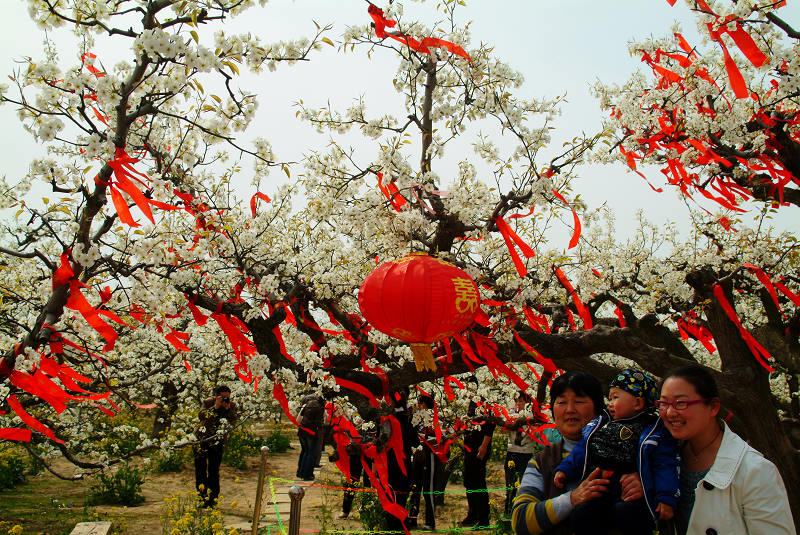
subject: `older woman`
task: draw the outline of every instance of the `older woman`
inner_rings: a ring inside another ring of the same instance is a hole
[[[681,498],[678,503],[675,518],[677,532],[681,535],[747,534],[752,535],[792,535],[796,533],[784,485],[776,467],[729,429],[718,417],[720,402],[717,386],[708,370],[698,365],[690,365],[672,371],[665,377],[657,406],[667,428],[675,438],[682,441],[682,461],[680,479]]]
[[[562,522],[567,519],[575,506],[600,496],[607,491],[608,480],[600,478],[600,469],[595,470],[576,488],[570,492],[553,486],[553,477],[555,468],[581,438],[581,432],[587,423],[598,416],[604,407],[602,387],[597,379],[582,372],[568,372],[554,380],[550,390],[551,408],[556,427],[563,437],[560,442],[548,446],[531,460],[521,482],[518,494],[513,504],[512,527],[516,535],[525,535],[570,533],[569,522]],[[639,499],[643,496],[641,483],[636,473],[622,476],[623,500]]]

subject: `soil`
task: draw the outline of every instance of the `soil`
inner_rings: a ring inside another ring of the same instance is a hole
[[[40,508],[43,496],[60,512],[72,510],[73,515],[62,514],[62,522],[71,521],[83,511],[83,521],[96,517],[113,521],[114,533],[137,535],[160,535],[162,531],[160,515],[164,506],[164,498],[179,493],[191,493],[194,489],[194,476],[192,463],[187,463],[182,471],[175,473],[148,473],[142,489],[145,502],[133,507],[109,506],[97,506],[87,512],[83,505],[88,482],[65,482],[46,472],[30,478],[29,482],[15,489],[16,497],[24,502],[27,493],[31,508]],[[268,457],[267,474],[259,526],[262,532],[273,535],[288,529],[290,502],[288,490],[299,483],[305,494],[301,502],[300,533],[316,533],[322,531],[360,531],[365,529],[359,519],[358,507],[354,506],[349,519],[337,519],[341,511],[342,491],[342,477],[333,463],[328,463],[325,453],[314,482],[294,481],[299,446],[295,444],[288,452]],[[260,460],[256,457],[248,459],[247,470],[238,470],[222,465],[220,473],[221,488],[220,509],[224,513],[226,529],[236,527],[241,535],[251,534],[251,524],[256,496]],[[441,531],[455,530],[466,511],[466,499],[461,485],[452,483],[447,486],[445,505],[437,508],[437,528]],[[489,488],[503,487],[502,462],[493,461],[489,467]],[[504,496],[502,491],[491,492],[492,503],[501,510]],[[68,533],[70,528],[62,523],[58,528],[44,528],[43,534]],[[75,467],[62,460],[56,468],[67,475]],[[39,532],[25,529],[24,534]],[[33,493],[37,493],[39,501],[33,499]],[[14,522],[15,518],[1,519]]]

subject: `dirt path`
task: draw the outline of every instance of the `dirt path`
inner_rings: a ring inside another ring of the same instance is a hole
[[[268,528],[270,534],[279,534],[280,527],[289,528],[289,488],[297,483],[304,487],[305,494],[302,504],[301,533],[315,533],[321,531],[359,531],[365,529],[359,519],[358,507],[354,506],[350,519],[336,519],[341,511],[342,495],[342,477],[333,464],[327,462],[327,455],[323,455],[322,468],[315,470],[316,480],[310,483],[295,480],[299,445],[293,443],[293,448],[286,453],[270,456],[268,466],[260,526]],[[194,477],[193,466],[189,461],[181,472],[164,474],[152,472],[148,473],[142,491],[146,501],[135,507],[97,506],[95,510],[113,519],[116,532],[134,535],[160,535],[162,531],[160,516],[164,507],[164,498],[181,493],[185,494],[194,491]],[[220,508],[224,515],[226,528],[236,527],[241,535],[250,534],[256,493],[259,459],[249,458],[247,470],[236,470],[223,465],[220,474],[222,496]],[[455,529],[466,511],[466,499],[461,485],[449,484],[445,506],[437,508],[437,528],[441,531]],[[65,483],[46,473],[31,478],[32,487],[40,487],[65,501],[69,496],[70,507],[81,509],[87,483]],[[502,487],[502,464],[495,462],[490,464],[489,488]],[[492,501],[502,509],[503,492],[492,492]],[[68,473],[75,467],[63,461],[62,472]]]

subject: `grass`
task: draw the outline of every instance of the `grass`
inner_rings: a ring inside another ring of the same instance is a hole
[[[40,480],[36,479],[19,485],[13,489],[0,492],[0,516],[4,533],[16,525],[22,526],[24,535],[69,535],[77,522],[112,520],[113,533],[120,534],[125,533],[125,524],[110,515],[96,512],[93,508],[85,507],[86,488],[83,483],[58,480]]]

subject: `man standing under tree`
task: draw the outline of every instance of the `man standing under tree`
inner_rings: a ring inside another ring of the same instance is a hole
[[[205,507],[211,507],[215,505],[220,492],[219,471],[225,446],[227,442],[227,432],[218,434],[221,420],[226,419],[228,426],[234,426],[238,418],[236,405],[231,399],[231,389],[225,385],[218,385],[214,391],[214,396],[204,400],[199,415],[199,425],[195,432],[200,443],[193,447],[195,467],[196,485],[198,492],[203,498]]]
[[[491,451],[491,440],[496,425],[488,421],[486,417],[477,413],[477,404],[471,400],[468,410],[468,416],[472,421],[474,427],[465,434],[464,439],[465,448],[463,470],[463,483],[467,491],[468,513],[466,518],[461,522],[462,526],[475,528],[489,526],[489,497],[487,492],[486,473],[486,467]]]

